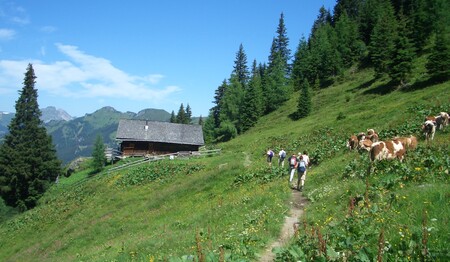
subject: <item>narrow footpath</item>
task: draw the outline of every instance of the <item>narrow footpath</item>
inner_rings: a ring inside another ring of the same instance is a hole
[[[265,251],[261,256],[259,260],[261,262],[270,262],[275,259],[275,255],[272,251],[273,248],[285,246],[290,240],[294,236],[296,228],[298,228],[298,224],[299,220],[303,213],[304,206],[305,206],[307,201],[305,197],[303,197],[302,193],[296,190],[292,190],[292,194],[290,202],[290,210],[286,217],[285,216],[285,221],[282,227],[279,238],[267,247]]]

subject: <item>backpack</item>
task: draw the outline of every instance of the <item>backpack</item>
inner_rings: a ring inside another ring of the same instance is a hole
[[[298,167],[298,171],[302,173],[306,171],[306,166],[305,161],[301,160],[303,161],[300,161]]]
[[[273,157],[273,151],[271,149],[269,152],[269,156],[272,157]]]
[[[286,156],[286,152],[283,151],[281,155],[282,158],[285,158]]]
[[[290,164],[291,166],[295,166],[297,161],[296,157],[291,157],[290,160]]]

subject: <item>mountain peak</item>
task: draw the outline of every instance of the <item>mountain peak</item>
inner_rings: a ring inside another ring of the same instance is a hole
[[[57,109],[57,108],[53,106],[49,106],[45,108],[42,108],[41,110],[42,114],[41,119],[44,123],[47,123],[53,120],[57,120],[58,121],[62,120],[64,121],[68,121],[73,119],[74,118],[67,113],[67,112],[62,109]]]

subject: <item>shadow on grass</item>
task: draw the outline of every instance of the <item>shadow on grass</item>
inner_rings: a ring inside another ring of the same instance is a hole
[[[385,95],[390,93],[395,90],[396,90],[395,83],[392,81],[389,82],[385,84],[383,84],[371,89],[364,91],[363,94],[370,94]]]
[[[423,89],[431,86],[434,85],[440,84],[445,82],[449,80],[448,79],[434,78],[430,78],[425,80],[416,82],[412,85],[407,87],[401,88],[400,91],[405,92],[411,92]]]
[[[375,79],[371,79],[371,80],[364,83],[349,90],[349,92],[353,92],[359,90],[365,89],[369,87],[373,84],[374,84],[376,80]]]

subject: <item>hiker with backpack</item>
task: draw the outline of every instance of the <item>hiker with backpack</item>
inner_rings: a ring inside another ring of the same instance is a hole
[[[269,148],[266,154],[267,154],[267,161],[269,164],[270,167],[272,164],[272,159],[274,155],[274,152]]]
[[[297,166],[298,160],[295,154],[292,154],[292,156],[288,158],[289,168],[290,166],[290,171],[289,184],[291,183],[294,177]]]
[[[303,154],[299,153],[299,161],[298,170],[299,180],[297,185],[297,189],[300,191],[302,191],[304,187],[306,177],[307,169],[308,165],[309,167],[309,157],[306,150],[302,152],[304,153]],[[300,188],[299,186],[299,182],[301,182]]]
[[[303,188],[306,175],[306,171],[307,163],[305,160],[305,159],[304,155],[300,155],[299,160],[297,167],[298,176],[297,185],[297,190],[302,192]],[[301,182],[301,186],[300,184]]]
[[[284,162],[286,155],[286,150],[285,152],[283,148],[282,148],[279,153],[278,156],[279,154],[279,158],[278,162],[279,166],[284,167]]]

